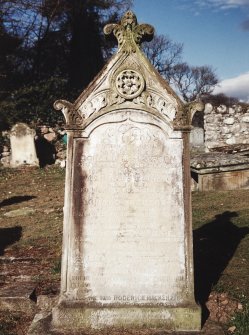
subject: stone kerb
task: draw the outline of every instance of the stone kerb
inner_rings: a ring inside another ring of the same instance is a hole
[[[104,31],[117,37],[119,46],[118,51],[102,71],[73,104],[63,100],[55,102],[55,108],[62,111],[65,117],[67,134],[67,159],[65,192],[61,288],[59,302],[52,312],[51,329],[55,332],[69,331],[73,333],[90,331],[130,329],[198,331],[201,325],[201,312],[194,299],[192,230],[189,155],[189,133],[194,112],[203,108],[200,104],[184,104],[148,61],[140,49],[142,40],[150,40],[154,30],[150,25],[138,24],[135,15],[130,11],[125,14],[120,23],[107,25]]]
[[[36,152],[34,139],[35,135],[35,131],[23,123],[18,123],[13,126],[10,132],[11,155],[10,164],[11,167],[16,167],[25,165],[34,166],[38,166],[39,163]]]
[[[236,105],[232,107],[228,107],[223,105],[216,107],[210,104],[206,104],[204,112],[205,145],[208,150],[213,148],[227,146],[243,144],[249,144],[249,108],[245,108],[240,105]]]

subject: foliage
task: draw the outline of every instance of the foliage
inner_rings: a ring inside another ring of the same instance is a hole
[[[5,128],[17,121],[29,122],[34,120],[36,123],[38,118],[48,122],[54,121],[56,113],[52,108],[52,103],[57,99],[62,97],[71,100],[75,99],[80,90],[85,88],[104,64],[103,49],[110,46],[105,44],[102,32],[102,26],[111,18],[117,20],[122,11],[126,10],[131,4],[131,0],[71,0],[39,0],[35,1],[11,0],[0,0],[0,50],[5,50],[0,53],[1,64],[0,69],[0,120],[5,124]]]
[[[0,1],[0,11],[4,26],[8,31],[11,36],[18,36],[22,41],[22,52],[18,52],[22,65],[22,69],[26,77],[26,82],[30,83],[35,80],[39,81],[52,76],[62,76],[70,81],[70,86],[74,89],[81,89],[86,86],[96,73],[99,71],[103,64],[102,48],[104,43],[103,40],[102,27],[110,17],[118,19],[117,13],[126,9],[131,2],[130,0],[90,0],[86,1],[82,0],[41,0],[33,1],[29,0],[25,1],[21,0]]]
[[[0,107],[2,118],[5,121],[6,125],[11,125],[17,122],[24,122],[29,124],[34,123],[34,124],[45,123],[52,125],[56,124],[60,120],[62,119],[61,113],[56,112],[53,108],[53,102],[62,95],[66,96],[67,83],[64,79],[56,78],[52,78],[25,86],[23,86],[19,89],[12,92],[13,93],[0,103]]]
[[[17,121],[30,122],[38,122],[38,118],[47,123],[55,122],[58,116],[53,110],[52,105],[55,100],[62,97],[71,101],[86,87],[103,66],[105,60],[110,56],[114,46],[111,41],[106,41],[101,30],[106,23],[118,21],[120,17],[132,4],[132,0],[36,0],[0,0],[0,117],[1,127],[5,129]],[[181,61],[183,45],[172,41],[169,37],[158,34],[150,44],[145,43],[143,49],[145,53],[164,78],[168,80],[178,91],[185,101],[193,100],[203,93],[211,93],[213,87],[217,82],[217,78],[210,66],[192,67]]]
[[[13,67],[16,62],[15,55],[21,43],[21,39],[15,36],[10,35],[6,30],[0,16],[0,47],[1,45],[0,52],[0,98],[1,98],[6,94],[6,90],[10,89],[12,86],[12,79],[11,81],[9,75],[11,72]],[[17,79],[15,75],[13,79]]]

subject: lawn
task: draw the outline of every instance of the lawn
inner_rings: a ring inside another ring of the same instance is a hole
[[[220,304],[227,303],[228,307],[235,302],[239,304],[241,311],[228,313],[231,319],[225,321],[217,317],[226,331],[230,327],[230,334],[243,335],[249,335],[249,315],[248,311],[249,293],[249,208],[248,204],[249,190],[237,190],[239,191],[213,192],[194,192],[192,196],[193,200],[194,258],[195,262],[196,294],[197,301],[204,306],[210,296],[215,298],[216,304],[212,307],[218,310],[221,306],[216,300],[220,299]],[[22,169],[18,170],[0,169],[0,257],[28,257],[33,259],[36,265],[28,275],[37,284],[37,294],[57,294],[59,289],[63,209],[64,185],[64,170],[54,167],[48,167],[44,169]],[[28,317],[18,314],[3,314],[0,320],[0,335],[21,335],[26,333],[22,328],[22,322],[29,323]],[[0,285],[4,285],[9,280],[2,275]],[[16,268],[17,273],[21,272]]]
[[[236,190],[232,191],[202,192],[194,192],[192,204],[193,212],[193,225],[195,272],[196,299],[204,306],[208,299],[210,299],[209,306],[218,309],[212,315],[216,320],[221,322],[225,331],[230,330],[227,334],[245,335],[249,335],[249,223],[249,190]],[[240,309],[233,313],[234,306],[237,301]]]

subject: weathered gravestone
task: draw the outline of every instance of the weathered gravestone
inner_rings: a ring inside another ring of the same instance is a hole
[[[39,165],[39,163],[36,152],[34,139],[35,135],[35,131],[29,127],[24,123],[18,123],[13,126],[10,132],[11,154],[10,167],[16,167],[24,165],[37,166]]]
[[[119,24],[110,24],[105,27],[105,34],[114,34],[118,40],[119,46],[118,51],[98,76],[73,104],[63,100],[57,101],[54,106],[63,111],[67,124],[68,146],[64,216],[62,270],[60,299],[52,314],[52,328],[74,331],[80,330],[112,328],[198,330],[200,326],[200,310],[194,299],[190,182],[189,155],[189,136],[193,107],[185,106],[149,62],[139,48],[142,40],[151,40],[154,28],[146,24],[137,25],[136,16],[131,12],[127,12]]]
[[[204,150],[204,129],[203,129],[199,127],[195,127],[191,130],[190,135],[190,144],[192,148],[194,148],[198,147],[203,148],[203,152]]]

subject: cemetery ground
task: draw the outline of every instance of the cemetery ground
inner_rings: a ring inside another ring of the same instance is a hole
[[[13,293],[24,287],[36,287],[35,293],[32,297],[35,302],[37,296],[42,295],[54,296],[59,293],[61,247],[63,212],[64,184],[64,170],[52,166],[42,169],[37,168],[15,169],[0,169],[0,284],[2,289],[9,286]],[[209,318],[221,324],[226,334],[249,335],[249,208],[248,204],[249,190],[236,190],[219,192],[193,192],[193,201],[194,250],[196,285],[196,298],[204,307],[207,302],[209,312],[203,307],[203,318]],[[0,312],[0,335],[25,335],[36,311],[19,308]]]

